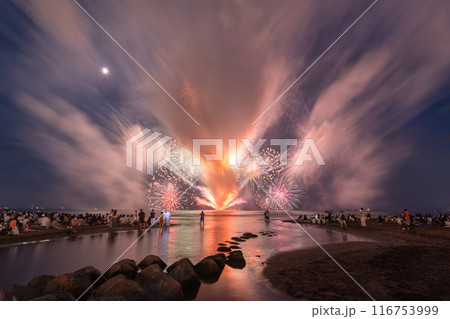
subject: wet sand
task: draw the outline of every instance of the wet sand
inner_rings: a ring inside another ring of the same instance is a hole
[[[359,235],[379,242],[352,242],[324,245],[323,248],[376,300],[450,300],[450,276],[448,271],[450,267],[450,229],[436,226],[418,226],[411,230],[403,230],[396,224],[376,224],[372,221],[365,229],[356,224],[350,224],[347,233]],[[273,287],[300,300],[372,300],[330,257],[318,247],[307,250],[298,250],[276,254],[267,260],[263,273]],[[341,231],[339,225],[318,225],[314,227],[326,228]]]

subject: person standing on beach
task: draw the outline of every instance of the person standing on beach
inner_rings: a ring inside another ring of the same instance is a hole
[[[111,210],[110,221],[110,227],[113,231],[115,229],[116,225],[117,214],[117,210],[113,209]]]
[[[409,213],[407,209],[404,209],[404,216],[405,220],[409,221],[410,218]]]
[[[153,209],[152,209],[150,213],[150,220],[149,224],[151,227],[154,223],[155,219],[155,213]]]
[[[340,211],[339,219],[340,225],[341,228],[345,227],[346,230],[347,228],[346,218],[344,212],[345,211]]]
[[[200,218],[200,226],[202,226],[202,223],[204,227],[205,219],[205,215],[203,211],[201,211]]]
[[[159,226],[162,228],[164,225],[164,211],[161,211],[159,218]]]
[[[139,217],[139,228],[143,228],[141,227],[145,226],[145,211],[144,213],[142,209],[140,209],[140,211],[138,215]]]
[[[362,227],[366,227],[366,216],[365,212],[363,208],[361,208],[360,211],[360,217],[361,225]]]
[[[266,210],[264,213],[265,220],[268,221],[270,218],[270,214],[269,210]]]

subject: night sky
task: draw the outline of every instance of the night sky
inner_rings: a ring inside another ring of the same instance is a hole
[[[304,191],[301,207],[307,209],[341,209],[365,207],[375,209],[419,211],[444,208],[450,205],[450,31],[450,1],[379,1],[253,126],[253,121],[370,6],[373,1],[108,1],[82,1],[78,2],[201,124],[196,125],[72,0],[34,0],[30,1],[1,1],[0,9],[0,207],[29,207],[35,205],[55,208],[63,206],[72,208],[103,207],[137,208],[145,204],[146,175],[125,166],[125,140],[143,128],[157,129],[189,146],[194,138],[252,138],[313,138],[327,165],[322,167],[310,162],[301,167],[288,166],[285,174],[299,183]],[[107,66],[110,72],[106,77],[100,70]]]

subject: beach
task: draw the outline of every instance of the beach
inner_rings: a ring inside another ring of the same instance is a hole
[[[397,224],[378,224],[372,221],[364,229],[357,223],[350,224],[348,230],[341,230],[338,224],[314,226],[365,237],[376,242],[348,242],[336,244],[326,244],[322,247],[358,282],[356,283],[319,247],[303,250],[296,250],[277,254],[269,258],[263,272],[273,287],[299,300],[377,300],[448,300],[450,296],[450,276],[448,272],[450,268],[449,247],[450,229],[437,226],[417,226],[410,230],[402,230]]]
[[[417,226],[410,230],[403,230],[395,223],[377,224],[372,218],[365,229],[357,222],[349,222],[349,230],[342,230],[337,222],[325,225],[302,223],[303,230],[283,212],[272,212],[269,220],[265,220],[261,211],[224,211],[206,212],[205,225],[200,227],[198,211],[173,212],[170,227],[152,228],[145,233],[130,225],[119,225],[113,232],[107,225],[77,226],[78,237],[70,238],[68,229],[52,229],[24,232],[17,236],[9,236],[0,238],[0,258],[4,261],[0,289],[10,284],[27,285],[35,276],[46,275],[56,276],[69,273],[74,273],[88,266],[103,272],[125,251],[121,259],[128,259],[137,264],[149,255],[159,256],[167,265],[174,264],[187,257],[194,266],[206,257],[222,252],[241,251],[245,262],[245,268],[224,267],[217,281],[204,283],[188,300],[371,300],[369,296],[329,257],[317,245],[308,235],[312,236],[375,300],[441,300],[450,297],[448,289],[449,280],[444,271],[449,265],[447,255],[450,229],[436,225]],[[256,237],[235,241],[248,232],[254,233]]]

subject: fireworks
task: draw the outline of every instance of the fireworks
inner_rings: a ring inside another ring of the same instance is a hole
[[[194,203],[193,198],[193,190],[190,184],[186,183],[184,179],[178,176],[171,170],[167,168],[163,168],[158,170],[156,175],[152,178],[153,182],[149,183],[147,199],[149,208],[157,210],[161,209],[166,210],[178,210],[190,208]]]
[[[264,183],[269,180],[273,180],[278,177],[281,172],[282,168],[280,160],[280,153],[271,148],[267,148],[261,152],[261,156],[267,165],[262,165],[253,158],[247,157],[238,167],[240,189],[249,186],[253,192],[257,187],[257,183]]]
[[[256,193],[256,201],[258,206],[263,209],[268,209],[277,210],[284,209],[291,210],[298,207],[301,197],[301,191],[295,182],[291,180],[285,176],[281,176],[274,181],[270,180],[259,188]]]
[[[218,206],[214,198],[208,188],[202,186],[198,187],[201,193],[201,197],[196,197],[196,202],[198,206],[205,206],[214,209],[220,209],[222,210],[227,209],[246,203],[247,201],[241,198],[239,198],[237,192],[228,194],[226,199],[220,208]]]

